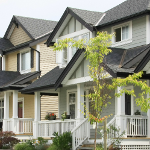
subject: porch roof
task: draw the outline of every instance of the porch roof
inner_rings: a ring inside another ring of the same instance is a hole
[[[21,89],[24,87],[25,87],[31,83],[31,81],[39,76],[40,76],[40,72],[32,72],[24,74],[20,74],[20,72],[6,71],[0,71],[0,91],[10,90]]]
[[[23,93],[31,93],[35,91],[41,91],[39,90],[54,88],[55,86],[55,84],[57,80],[63,71],[65,69],[61,68],[59,68],[58,66],[56,67],[50,71],[46,74],[44,75],[40,78],[31,84],[21,90],[19,90]]]
[[[14,46],[9,40],[4,38],[0,38],[0,50],[2,50],[10,48]]]

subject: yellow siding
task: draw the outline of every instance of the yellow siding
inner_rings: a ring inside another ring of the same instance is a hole
[[[42,76],[57,66],[56,61],[56,54],[53,50],[53,49],[48,47],[44,44],[45,42],[45,41],[41,43],[40,44],[40,57],[41,55],[40,62],[41,76]],[[45,118],[46,112],[54,112],[57,116],[58,118],[58,97],[48,96],[42,96],[41,99],[41,120],[43,120]]]
[[[6,66],[6,71],[17,71],[17,54],[21,52],[19,51],[15,51],[17,52],[10,53],[7,55],[6,56],[6,65],[5,68]],[[35,67],[31,68],[31,72],[36,71],[36,53],[34,50],[34,66]],[[20,51],[24,50],[22,51],[27,51],[31,49],[29,48],[25,48]]]
[[[11,41],[13,45],[17,45],[31,40],[31,39],[23,29],[19,26],[18,29],[16,26],[13,31],[13,32],[10,37],[10,41]]]
[[[31,68],[31,72],[37,71],[36,70],[36,51],[34,51],[34,66],[35,67]]]
[[[6,56],[6,71],[17,71],[17,53],[19,52],[13,52],[15,53],[11,53],[7,55]]]
[[[20,94],[19,92],[18,97],[19,98],[24,98],[24,118],[34,118],[34,95]],[[13,114],[13,95],[12,93],[9,99],[9,117],[12,118]]]
[[[44,44],[45,42],[45,41],[41,43],[40,46],[40,58],[41,56],[40,61],[41,76],[42,76],[57,66],[56,61],[56,52],[54,52],[52,48],[48,47]]]

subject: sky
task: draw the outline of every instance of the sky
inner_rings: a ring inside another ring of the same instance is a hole
[[[13,16],[14,15],[28,17],[42,19],[58,21],[67,7],[69,7],[87,10],[95,11],[104,12],[108,10],[125,1],[126,0],[0,0],[0,37],[3,37],[11,20]]]

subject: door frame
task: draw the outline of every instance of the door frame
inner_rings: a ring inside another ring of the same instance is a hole
[[[69,94],[75,94],[75,119],[77,116],[77,90],[75,89],[71,89],[73,90],[67,90],[67,101],[66,106],[67,110],[66,110],[68,115],[70,115],[70,109],[69,106],[70,108],[69,103]]]
[[[134,98],[131,94],[131,116],[134,115]],[[134,87],[132,86],[128,86],[126,87],[125,88],[125,89],[130,90],[134,90]],[[124,95],[125,97],[125,94]]]
[[[20,97],[22,98],[18,98],[18,102],[22,102],[22,106],[23,104],[22,109],[22,118],[24,118],[24,97]]]

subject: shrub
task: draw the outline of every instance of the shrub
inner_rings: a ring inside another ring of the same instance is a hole
[[[54,132],[53,136],[54,135],[55,136],[53,140],[53,144],[57,147],[58,150],[70,150],[71,147],[72,149],[72,137],[71,132],[65,132],[62,134],[58,135],[58,132]]]
[[[53,144],[51,144],[49,148],[46,150],[58,150],[57,146]]]
[[[14,147],[12,146],[18,143],[20,141],[14,137],[16,135],[11,131],[3,131],[5,132],[0,132],[0,148],[3,149],[4,149],[8,148],[6,149],[11,148]]]
[[[35,150],[34,146],[32,145],[27,144],[29,143],[17,143],[19,144],[15,145],[14,149],[17,150]]]

